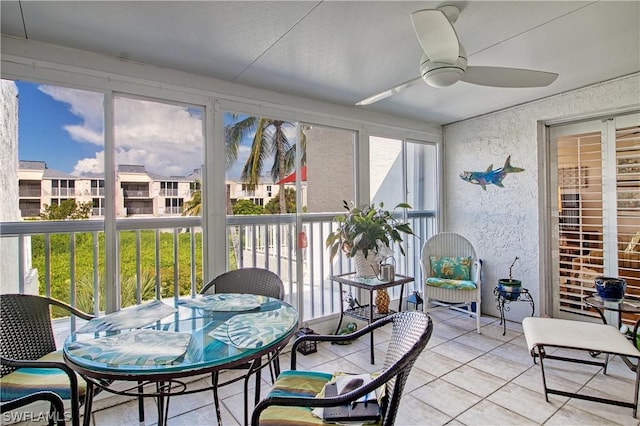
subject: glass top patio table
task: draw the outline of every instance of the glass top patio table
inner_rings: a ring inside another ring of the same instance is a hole
[[[268,297],[243,294],[214,294],[164,303],[156,301],[91,320],[68,338],[63,347],[65,360],[70,367],[85,376],[97,379],[128,380],[150,380],[157,381],[210,372],[242,364],[284,347],[298,328],[298,311],[284,301]]]

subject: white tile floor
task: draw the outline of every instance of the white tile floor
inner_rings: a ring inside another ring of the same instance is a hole
[[[535,366],[527,350],[520,323],[507,322],[507,335],[502,337],[502,329],[497,318],[483,317],[482,335],[475,332],[475,320],[452,311],[437,311],[431,314],[434,321],[434,332],[427,348],[416,362],[406,386],[395,425],[606,425],[640,425],[639,420],[632,417],[632,409],[551,395],[549,403],[543,397],[539,363]],[[545,362],[549,386],[592,395],[607,395],[632,401],[635,375],[617,358],[613,358],[606,377],[598,367],[550,361]],[[376,366],[369,363],[368,338],[349,345],[320,344],[318,352],[307,356],[298,356],[298,368],[330,372],[339,371],[355,372],[374,371],[380,368],[389,335],[382,330],[376,333]],[[215,412],[210,391],[185,396],[171,398],[168,425],[215,425]],[[104,391],[94,405],[93,422],[97,426],[137,424],[137,401],[130,401],[114,405],[119,399],[112,397],[104,399]],[[240,425],[243,421],[242,382],[220,388],[224,425]],[[146,423],[152,425],[156,423],[155,405],[152,399],[146,399]],[[262,384],[262,394],[268,392],[270,382],[266,369]],[[281,361],[283,368],[288,368],[290,361],[289,354],[284,354]]]

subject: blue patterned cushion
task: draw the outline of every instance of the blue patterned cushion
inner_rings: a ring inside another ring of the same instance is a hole
[[[50,390],[56,393],[63,399],[71,399],[69,377],[63,370],[55,368],[20,368],[0,378],[0,401],[7,401],[31,394],[38,391],[46,390]],[[46,355],[38,360],[42,361],[57,362],[64,363],[62,351],[57,351]],[[84,395],[86,391],[86,383],[81,377],[77,375],[78,379],[79,395]]]
[[[475,290],[477,287],[475,282],[468,280],[460,280],[441,278],[431,277],[426,280],[427,285],[435,287],[447,288],[447,289],[470,290]]]
[[[471,257],[453,257],[441,256],[443,257],[430,256],[431,276],[439,278],[458,280],[470,280],[471,262],[472,264]]]

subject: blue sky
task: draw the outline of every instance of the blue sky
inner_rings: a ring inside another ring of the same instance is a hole
[[[45,161],[49,168],[75,175],[91,172],[103,172],[104,153],[103,132],[103,94],[66,88],[18,81],[17,85],[19,94],[19,125],[18,148],[20,160]],[[116,160],[117,164],[144,164],[147,171],[166,176],[186,176],[202,164],[202,111],[199,107],[175,105],[125,98],[117,99],[115,112]],[[248,154],[250,137],[242,142],[238,162],[226,173],[230,177],[237,177]],[[225,125],[229,122],[231,116],[225,116]]]
[[[99,151],[99,146],[77,143],[64,128],[64,124],[81,124],[81,119],[70,112],[68,106],[61,102],[55,100],[50,96],[37,89],[39,85],[28,83],[18,82],[19,98],[19,160],[47,161],[48,167],[69,173],[72,172],[78,159],[93,156]]]

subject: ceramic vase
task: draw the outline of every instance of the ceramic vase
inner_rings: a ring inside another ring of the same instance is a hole
[[[373,278],[377,276],[379,272],[379,264],[375,257],[375,253],[369,251],[368,255],[365,259],[363,252],[359,250],[353,257],[354,264],[357,276],[364,278]]]

